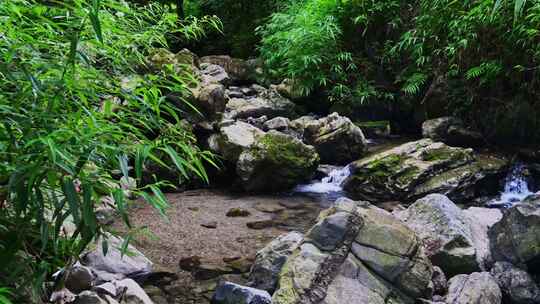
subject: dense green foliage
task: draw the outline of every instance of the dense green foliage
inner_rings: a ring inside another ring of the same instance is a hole
[[[122,1],[106,0],[57,2],[50,4],[32,0],[13,0],[0,4],[0,150],[0,286],[9,287],[17,298],[15,302],[40,302],[44,292],[43,283],[50,278],[51,273],[74,261],[90,242],[102,236],[106,241],[107,230],[99,224],[94,212],[103,197],[108,196],[113,199],[118,212],[134,233],[138,230],[130,225],[126,210],[131,203],[124,188],[120,187],[120,179],[135,178],[137,185],[131,190],[164,213],[167,203],[160,189],[164,182],[142,183],[142,176],[147,174],[148,162],[165,167],[173,166],[186,178],[197,177],[207,181],[204,162],[213,163],[211,154],[195,147],[194,137],[181,121],[183,113],[164,96],[172,91],[183,100],[187,93],[187,86],[195,80],[189,71],[175,70],[169,65],[156,70],[146,58],[155,47],[166,46],[165,33],[173,33],[184,40],[201,37],[206,29],[219,24],[211,18],[185,20],[182,24],[177,23],[176,15],[160,5],[152,4],[136,9]],[[74,224],[74,232],[63,225],[68,221]],[[0,302],[9,294],[2,288],[0,294]]]
[[[292,78],[298,90],[306,94],[322,90],[333,100],[344,104],[351,108],[371,103],[384,103],[411,107],[423,117],[428,116],[455,114],[461,115],[493,137],[531,142],[539,138],[538,125],[534,112],[538,113],[539,87],[538,83],[540,12],[540,2],[518,0],[514,2],[486,0],[478,1],[406,1],[396,0],[370,1],[305,0],[292,3],[285,9],[272,15],[270,21],[259,30],[262,40],[261,53],[267,64],[269,74],[276,78]]]

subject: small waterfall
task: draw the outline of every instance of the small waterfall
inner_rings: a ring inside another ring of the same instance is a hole
[[[528,183],[525,176],[525,167],[522,163],[517,163],[512,169],[506,177],[505,182],[504,191],[501,193],[499,198],[488,202],[488,205],[492,207],[511,207],[513,204],[521,202],[523,199],[535,193],[530,191]]]
[[[300,185],[295,188],[294,192],[304,193],[323,194],[339,193],[342,192],[342,185],[345,180],[350,174],[350,170],[349,166],[345,166],[345,167],[332,170],[329,174],[320,181],[316,180],[309,184]]]

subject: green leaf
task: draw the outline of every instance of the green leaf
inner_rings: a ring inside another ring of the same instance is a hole
[[[99,19],[100,1],[101,0],[93,0],[92,10],[88,13],[93,28],[96,36],[99,42],[103,43],[103,38],[102,34],[101,23]]]
[[[131,228],[131,224],[127,213],[127,209],[125,203],[123,190],[121,189],[117,189],[113,192],[113,196],[116,206],[116,207],[124,222],[129,228]]]
[[[79,209],[80,207],[80,200],[75,188],[74,184],[74,180],[69,178],[65,178],[63,182],[63,191],[66,197],[68,203],[70,214],[73,216],[74,222],[78,227],[81,221]]]

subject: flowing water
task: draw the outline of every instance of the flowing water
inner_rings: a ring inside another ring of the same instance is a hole
[[[505,180],[504,192],[501,192],[500,197],[487,203],[491,207],[499,207],[506,208],[510,207],[515,204],[520,202],[530,195],[534,194],[530,189],[525,174],[526,167],[522,164],[518,162],[512,169],[507,176]]]
[[[294,190],[295,193],[299,193],[323,197],[330,200],[333,200],[338,198],[344,196],[342,185],[343,183],[350,174],[350,170],[349,166],[337,168],[329,172],[328,176],[325,177],[320,180],[315,180],[308,184],[301,185],[297,186]]]

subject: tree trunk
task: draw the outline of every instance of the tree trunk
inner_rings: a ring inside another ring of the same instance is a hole
[[[178,0],[176,1],[177,11],[177,16],[179,21],[184,19],[185,15],[184,8],[184,0]]]

